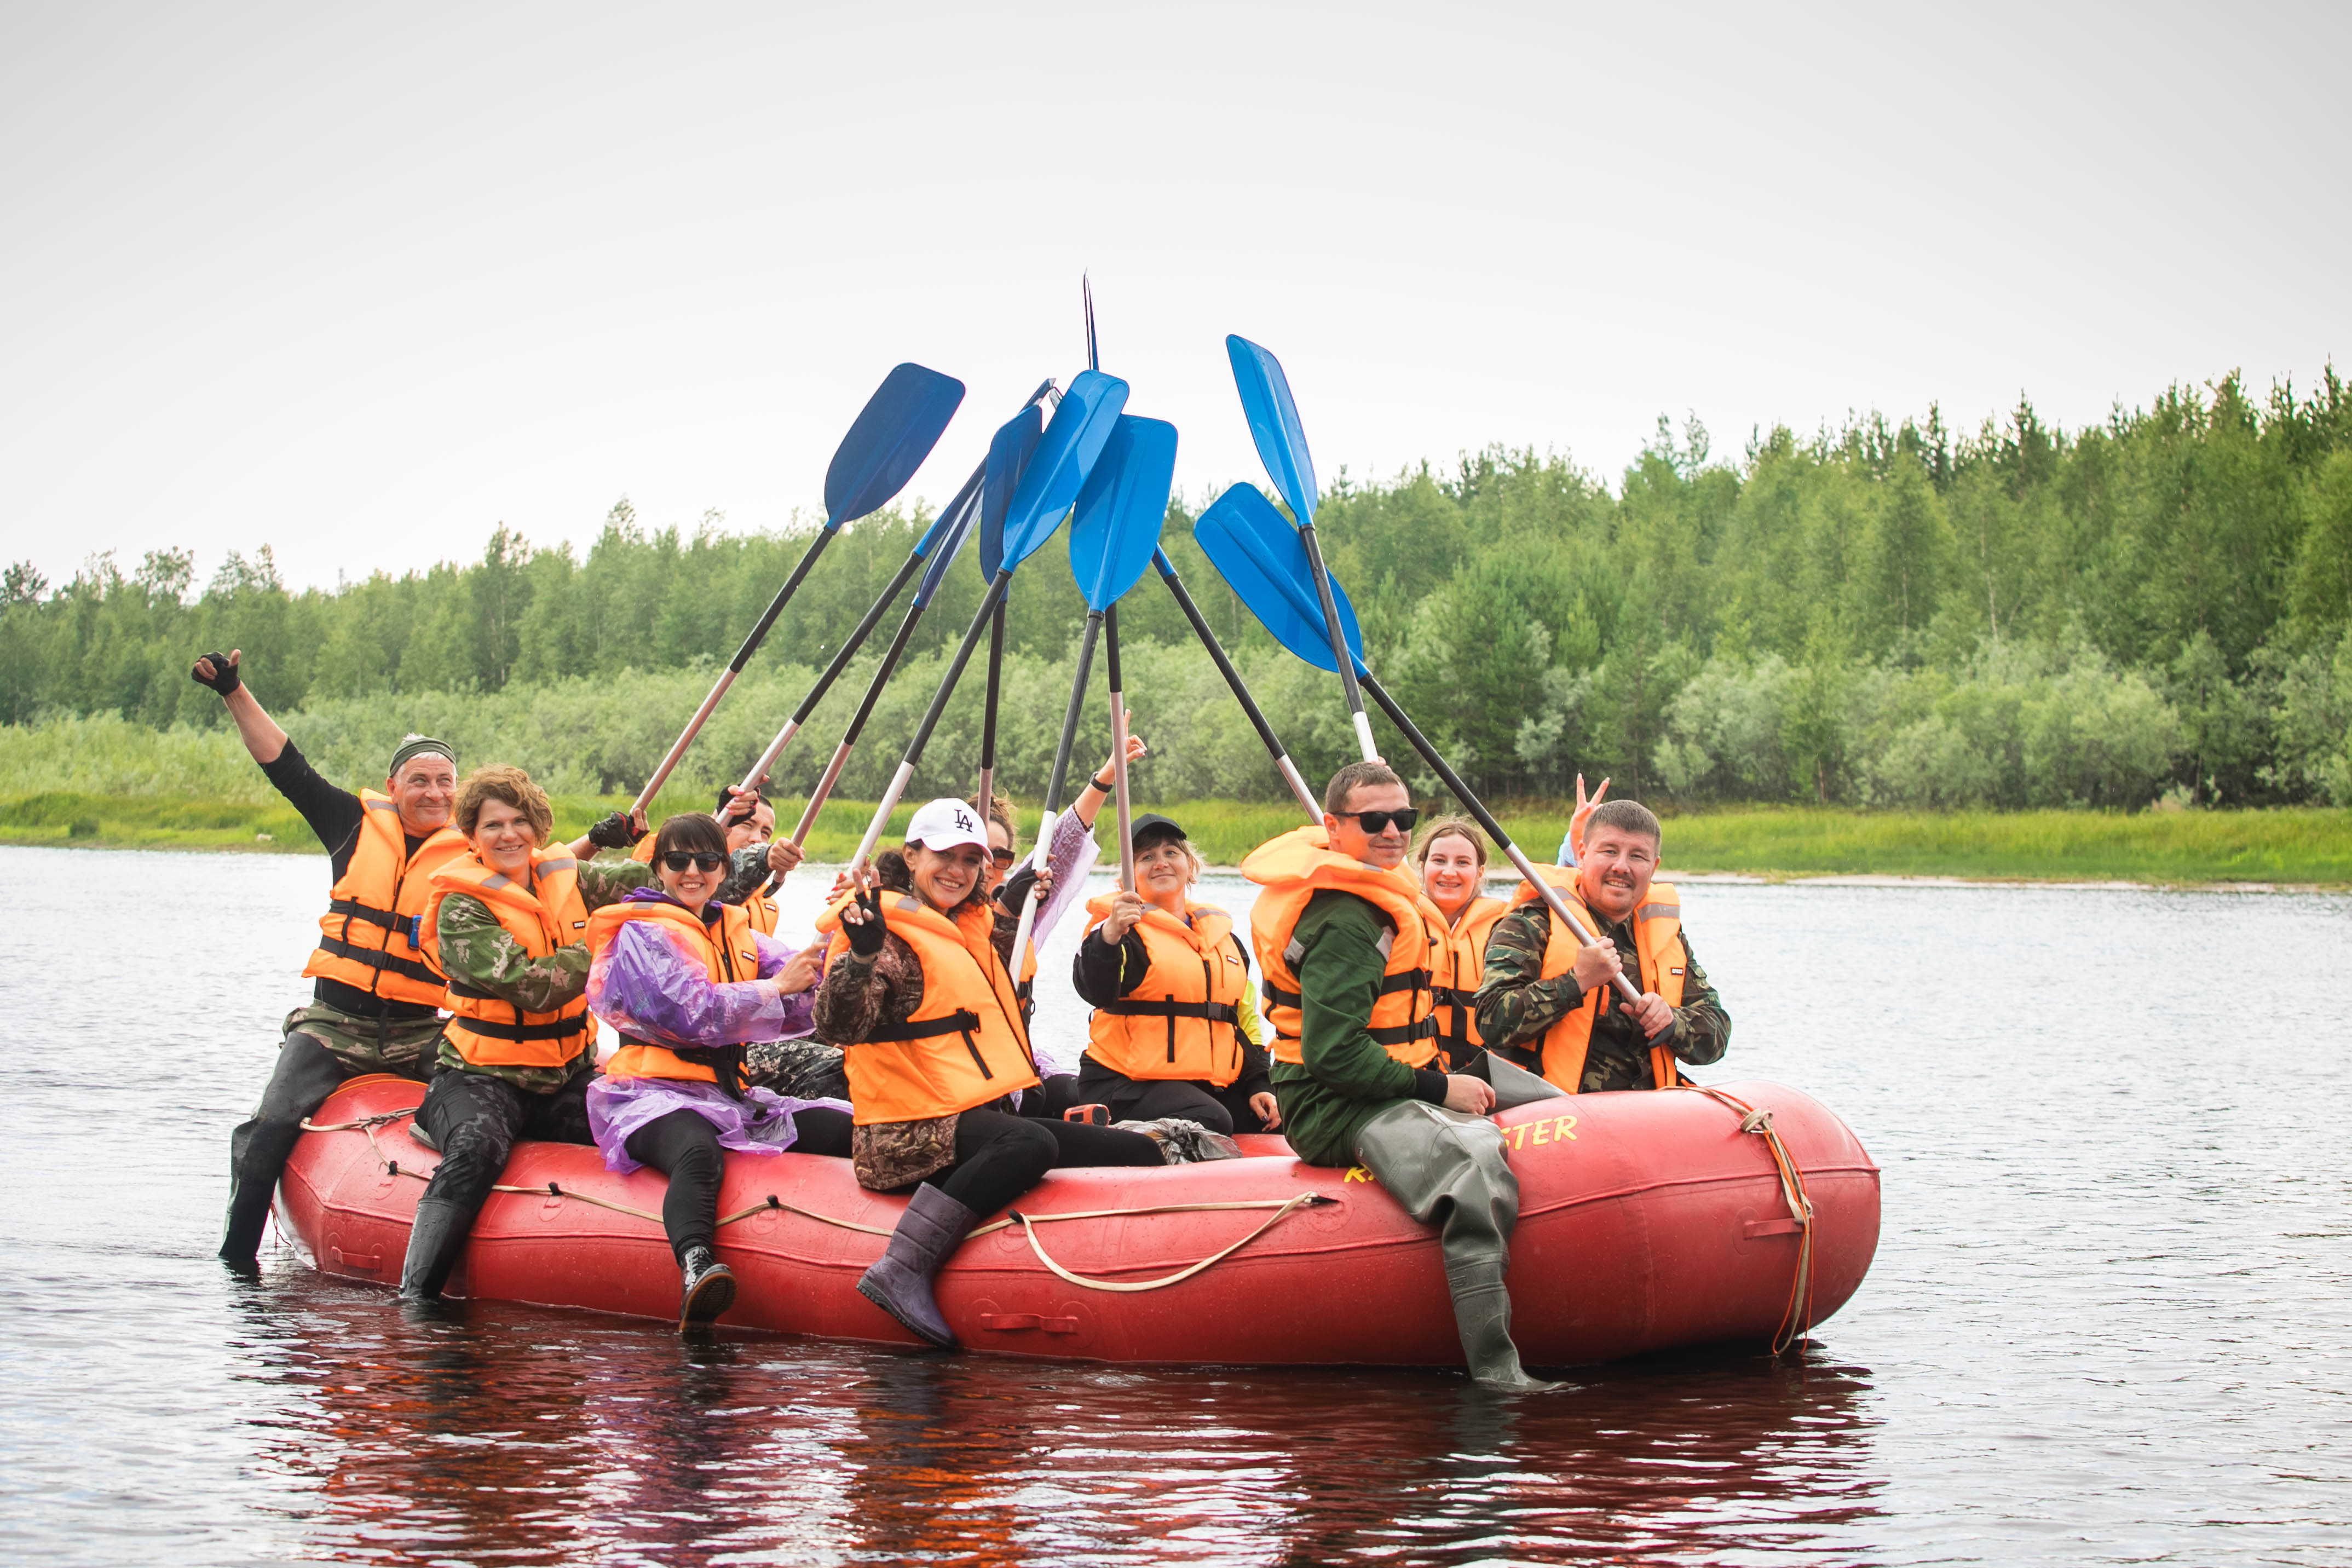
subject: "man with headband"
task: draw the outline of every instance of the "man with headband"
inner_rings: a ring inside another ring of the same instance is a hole
[[[234,1268],[252,1269],[277,1184],[306,1120],[342,1081],[363,1073],[392,1073],[422,1080],[433,1070],[446,983],[417,945],[416,920],[428,901],[431,873],[468,848],[449,821],[457,784],[455,748],[440,740],[411,733],[393,751],[383,790],[344,791],[318,773],[242,682],[237,651],[205,654],[194,662],[192,678],[220,694],[247,751],[327,848],[333,881],[319,939],[302,974],[315,981],[313,1000],[286,1016],[278,1057],[257,1109],[231,1135],[231,1190],[220,1257]],[[632,842],[632,825],[614,814],[580,842],[580,854]]]

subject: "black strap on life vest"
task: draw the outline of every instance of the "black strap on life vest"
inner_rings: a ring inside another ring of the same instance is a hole
[[[1233,1005],[1171,1000],[1142,1000],[1123,999],[1102,1006],[1099,1010],[1112,1015],[1171,1018],[1201,1018],[1214,1023],[1238,1024],[1239,1012]]]
[[[742,1044],[701,1047],[688,1047],[646,1040],[624,1034],[619,1037],[625,1046],[638,1046],[668,1051],[685,1062],[710,1068],[722,1093],[738,1102],[747,1100],[741,1068],[745,1059],[745,1047]],[[470,1026],[470,1021],[460,1021]]]
[[[1371,1039],[1383,1046],[1401,1045],[1435,1037],[1440,1032],[1437,1019],[1433,1014],[1412,1025],[1367,1028],[1367,1033]]]
[[[450,1020],[451,1025],[474,1035],[512,1042],[559,1040],[583,1037],[587,1031],[588,1023],[584,1015],[577,1018],[534,1024],[507,1023],[461,1016]]]
[[[415,917],[381,910],[354,900],[331,899],[329,914],[363,921],[392,931],[399,931],[410,934],[413,944],[416,921]]]
[[[864,1035],[866,1043],[899,1043],[961,1034],[974,1062],[984,1079],[992,1079],[993,1074],[977,1046],[975,1032],[982,1023],[978,1013],[969,1009],[960,1009],[943,1016],[924,1020],[913,1020],[895,1025],[874,1025]]]
[[[1261,994],[1269,1007],[1274,1006],[1303,1007],[1303,996],[1299,993],[1280,987],[1269,978],[1261,981]]]
[[[446,984],[445,977],[425,963],[394,956],[381,949],[361,947],[340,939],[321,935],[318,944],[320,951],[370,967],[389,972],[436,988]]]
[[[1383,994],[1430,989],[1432,972],[1424,967],[1384,975],[1377,994]]]

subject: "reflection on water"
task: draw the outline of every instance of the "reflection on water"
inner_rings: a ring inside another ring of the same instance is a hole
[[[209,1260],[225,1186],[225,1137],[264,1079],[325,876],[313,861],[0,849],[12,899],[0,942],[0,1562],[169,1564],[297,1560],[393,1563],[1630,1562],[1633,1563],[2346,1563],[2352,1451],[2352,1173],[2340,1108],[2352,1071],[2352,908],[2343,900],[2055,891],[1698,887],[1685,890],[1693,939],[1737,1018],[1730,1072],[1800,1084],[1845,1116],[1885,1170],[1885,1236],[1871,1279],[1801,1363],[1723,1350],[1586,1369],[1565,1394],[1497,1401],[1439,1373],[1111,1369],[893,1352],[749,1336],[685,1346],[657,1325],[484,1303],[412,1320],[377,1289],[320,1279],[274,1250],[258,1282],[231,1280]],[[206,934],[135,959],[111,939],[128,889]],[[1049,984],[1045,1030],[1073,1040],[1078,1010]],[[1223,879],[1207,892],[1241,913],[1247,889]]]
[[[1454,1379],[1380,1373],[1129,1371],[895,1353],[749,1338],[688,1346],[642,1326],[497,1306],[412,1320],[381,1297],[290,1275],[251,1292],[237,1312],[265,1335],[275,1420],[256,1448],[258,1463],[321,1500],[300,1532],[306,1552],[327,1559],[552,1563],[615,1556],[680,1563],[767,1552],[810,1560],[1032,1562],[1316,1562],[1361,1554],[1435,1563],[1634,1558],[1832,1560],[1869,1535],[1867,1373],[1824,1353],[1778,1364],[1747,1352],[1674,1356],[1595,1372],[1568,1398],[1496,1399]]]

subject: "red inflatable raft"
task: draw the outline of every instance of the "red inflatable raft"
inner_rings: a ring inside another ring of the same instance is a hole
[[[937,1298],[958,1335],[975,1351],[1118,1363],[1461,1365],[1435,1232],[1414,1223],[1364,1173],[1302,1164],[1277,1138],[1244,1139],[1250,1158],[1147,1172],[1118,1169],[1058,1171],[1024,1198],[1013,1218],[965,1243],[940,1277]],[[1858,1289],[1874,1254],[1879,1227],[1879,1172],[1846,1126],[1806,1095],[1752,1081],[1706,1091],[1629,1092],[1557,1099],[1502,1113],[1523,1198],[1509,1269],[1515,1335],[1529,1365],[1565,1366],[1672,1346],[1730,1341],[1767,1343],[1830,1316]],[[523,1143],[480,1215],[449,1293],[675,1321],[679,1279],[657,1218],[665,1178],[649,1169],[616,1177],[590,1147]],[[766,1158],[730,1153],[721,1193],[719,1251],[741,1281],[724,1325],[886,1343],[916,1342],[854,1289],[904,1204],[858,1188],[845,1160],[789,1153]],[[421,1084],[371,1077],[348,1083],[315,1115],[287,1168],[278,1198],[280,1224],[324,1273],[395,1284],[415,1205],[436,1158],[406,1134]]]

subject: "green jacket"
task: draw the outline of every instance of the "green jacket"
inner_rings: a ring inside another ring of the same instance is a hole
[[[1381,945],[1389,930],[1387,918],[1374,904],[1351,893],[1326,889],[1314,894],[1292,931],[1298,955],[1291,965],[1300,984],[1302,1064],[1274,1061],[1270,1073],[1283,1120],[1282,1131],[1300,1159],[1320,1165],[1355,1164],[1355,1140],[1364,1124],[1385,1109],[1410,1099],[1442,1104],[1446,1091],[1445,1075],[1433,1068],[1413,1068],[1396,1061],[1368,1032],[1368,1023],[1388,963]]]
[[[442,900],[436,922],[441,968],[448,979],[484,991],[527,1012],[551,1013],[585,992],[591,954],[584,941],[565,945],[546,957],[532,957],[478,898],[454,891]],[[617,858],[582,862],[577,868],[577,885],[585,908],[592,911],[655,879],[653,868],[633,860]],[[445,1037],[436,1057],[440,1067],[500,1079],[531,1093],[551,1093],[587,1068],[580,1061],[556,1068],[468,1064]]]

